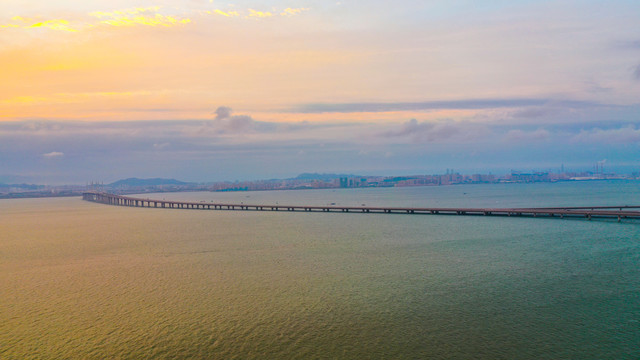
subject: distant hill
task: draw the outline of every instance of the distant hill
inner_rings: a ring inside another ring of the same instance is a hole
[[[155,178],[146,179],[132,178],[126,178],[128,179],[119,180],[106,186],[117,188],[118,187],[136,187],[149,186],[172,185],[186,185],[190,183],[188,183],[173,179]]]
[[[335,174],[331,173],[327,174],[311,173],[303,173],[294,178],[294,179],[301,180],[314,180],[329,181],[343,177],[358,177],[358,175],[348,174]]]

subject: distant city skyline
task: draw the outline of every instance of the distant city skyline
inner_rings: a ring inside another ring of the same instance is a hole
[[[432,186],[478,184],[555,182],[570,181],[616,180],[635,181],[640,180],[640,170],[629,174],[618,174],[605,171],[602,163],[596,163],[592,171],[581,171],[577,172],[567,171],[562,166],[560,172],[531,172],[513,171],[508,174],[476,173],[461,174],[453,169],[448,169],[442,174],[421,174],[401,175],[397,174],[373,175],[322,173],[304,173],[294,177],[250,180],[186,182],[177,179],[157,178],[132,178],[120,179],[114,182],[89,181],[84,184],[66,184],[62,185],[17,183],[11,184],[0,183],[0,198],[56,197],[61,196],[78,196],[87,190],[125,194],[154,192],[231,191],[256,191],[349,188]]]
[[[633,173],[640,168],[640,2],[627,0],[481,1],[322,1],[222,2],[207,0],[141,0],[134,5],[124,0],[77,1],[4,0],[0,7],[0,181],[66,185],[95,180],[113,181],[128,177],[165,177],[197,182],[291,177],[304,172],[324,172],[403,175],[439,173],[450,167],[464,173],[568,169],[585,172],[598,162],[614,173]]]
[[[503,177],[515,173],[530,173],[585,174],[632,175],[640,174],[640,166],[627,168],[623,166],[621,172],[619,167],[605,165],[606,161],[601,161],[579,167],[566,167],[562,164],[556,167],[542,168],[523,168],[507,167],[500,169],[472,169],[468,171],[464,169],[445,168],[440,171],[402,171],[398,172],[382,171],[378,172],[358,171],[349,171],[343,172],[344,176],[384,177],[403,176],[430,175],[460,174],[470,176],[475,174],[494,175],[498,177]],[[311,172],[292,174],[284,172],[284,176],[274,176],[237,178],[198,178],[194,179],[183,176],[141,176],[134,174],[128,174],[118,177],[112,175],[105,178],[75,179],[65,182],[45,182],[31,181],[31,178],[24,176],[0,176],[0,184],[27,184],[56,186],[61,185],[81,185],[89,183],[101,183],[106,184],[128,178],[151,179],[155,178],[174,179],[191,183],[246,182],[295,178],[304,174],[324,175],[342,173],[338,172],[328,171],[324,172]]]

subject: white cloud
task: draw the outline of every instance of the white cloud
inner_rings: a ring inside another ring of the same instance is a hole
[[[582,130],[571,139],[576,142],[596,143],[600,144],[602,143],[615,144],[636,143],[640,143],[640,129],[635,128],[632,124],[628,126],[615,129],[604,129],[596,128],[588,130]]]
[[[65,153],[61,152],[54,151],[52,152],[42,154],[43,157],[48,158],[56,158],[63,157]]]

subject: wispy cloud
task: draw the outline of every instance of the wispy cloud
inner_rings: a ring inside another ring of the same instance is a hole
[[[117,27],[125,26],[128,27],[140,25],[141,26],[158,26],[167,27],[188,24],[192,20],[188,18],[183,18],[170,14],[163,14],[159,6],[141,7],[109,11],[97,11],[91,12],[85,15],[77,14],[72,14],[74,20],[62,19],[48,19],[41,17],[33,17],[13,16],[10,23],[0,24],[0,28],[13,28],[32,29],[45,28],[56,31],[77,32],[102,25],[107,25]]]
[[[44,20],[36,18],[27,18],[20,16],[14,16],[11,23],[4,24],[0,25],[0,28],[19,28],[28,29],[47,28],[53,30],[71,32],[78,32],[78,27],[70,23],[70,21],[62,19],[52,19]]]
[[[623,144],[640,143],[640,129],[633,125],[630,125],[625,127],[606,129],[596,128],[585,130],[581,130],[579,133],[572,137],[572,140],[576,142],[596,144]]]
[[[51,30],[69,32],[77,32],[93,28],[97,26],[128,27],[140,26],[161,27],[170,27],[189,24],[194,21],[193,16],[197,16],[198,12],[193,9],[183,8],[182,15],[174,14],[160,6],[149,6],[147,7],[137,7],[105,11],[93,11],[85,14],[69,13],[73,20],[69,19],[37,17],[15,16],[11,18],[10,22],[0,23],[0,29],[16,28],[21,29],[29,29],[46,28]],[[200,14],[204,13],[212,15],[218,15],[226,17],[235,17],[247,19],[256,19],[280,16],[289,17],[295,16],[309,10],[309,8],[286,8],[282,10],[265,11],[249,8],[245,10],[232,9],[226,10],[217,9],[200,11]]]
[[[57,158],[65,156],[63,152],[54,151],[52,152],[42,154],[43,157],[48,158]]]
[[[275,9],[271,11],[258,10],[251,8],[249,8],[245,10],[232,9],[234,10],[225,10],[218,9],[210,10],[205,10],[204,13],[211,15],[218,15],[231,18],[234,17],[246,19],[262,19],[276,17],[280,16],[283,17],[291,17],[299,15],[306,11],[311,10],[308,8],[286,8],[280,11],[276,10]]]
[[[380,112],[401,111],[447,109],[482,109],[501,108],[524,107],[543,106],[551,104],[557,106],[581,108],[600,106],[599,104],[587,101],[560,100],[537,98],[498,98],[494,99],[473,99],[438,101],[410,102],[378,103],[325,103],[305,104],[294,108],[289,111],[308,113],[345,112]]]
[[[138,25],[151,26],[162,26],[166,27],[189,23],[192,21],[188,18],[179,18],[168,15],[159,14],[160,7],[147,7],[145,8],[133,8],[108,12],[97,11],[88,14],[99,19],[101,24],[105,24],[113,26],[134,26]]]
[[[379,136],[385,138],[408,138],[415,143],[429,142],[458,141],[465,141],[478,138],[486,135],[487,129],[482,126],[476,124],[455,122],[450,120],[443,120],[435,122],[419,122],[414,118],[402,124],[399,128],[379,133]]]
[[[531,106],[533,107],[528,107],[514,111],[511,115],[515,118],[538,118],[542,117],[559,112],[561,109],[556,108],[541,106]]]
[[[533,131],[529,131],[518,129],[513,129],[508,131],[505,136],[504,139],[508,142],[520,143],[524,142],[541,141],[548,140],[550,136],[550,132],[542,128],[540,128]]]
[[[0,105],[35,105],[58,104],[66,104],[83,101],[89,99],[123,98],[129,98],[149,95],[158,94],[158,92],[154,92],[141,90],[139,91],[130,91],[118,92],[114,91],[66,93],[57,93],[46,96],[17,96],[0,100]]]
[[[28,26],[31,28],[41,28],[39,27],[49,28],[55,30],[74,32],[79,31],[70,25],[69,21],[60,19],[55,19],[53,20],[49,20],[35,23]]]
[[[286,8],[279,14],[282,16],[292,16],[297,15],[305,11],[307,11],[310,9],[308,8]]]
[[[227,17],[239,17],[240,15],[237,11],[233,10],[227,11],[226,12],[219,9],[216,9],[212,11],[205,11],[209,14],[214,14],[221,15]]]
[[[272,15],[274,14],[268,11],[259,11],[252,9],[248,9],[249,12],[248,17],[265,18],[274,16]]]

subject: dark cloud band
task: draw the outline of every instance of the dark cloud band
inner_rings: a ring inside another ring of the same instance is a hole
[[[578,108],[585,108],[603,106],[594,102],[584,101],[560,100],[533,98],[507,98],[501,99],[474,99],[442,101],[409,102],[379,103],[369,102],[371,103],[320,103],[304,104],[289,110],[290,112],[309,113],[319,113],[336,112],[340,113],[359,112],[378,112],[432,110],[445,109],[455,110],[503,108],[543,106],[550,105],[559,107]]]

